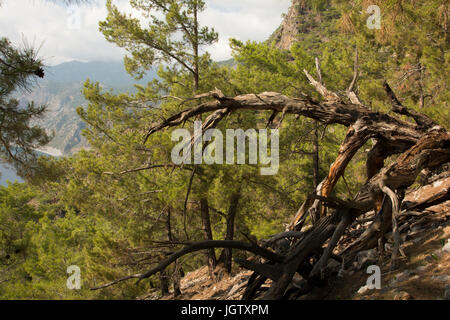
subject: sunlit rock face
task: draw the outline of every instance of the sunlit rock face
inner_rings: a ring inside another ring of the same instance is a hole
[[[293,0],[290,8],[282,23],[272,36],[273,40],[276,42],[276,46],[282,49],[290,49],[291,45],[295,40],[299,32],[299,17],[306,9],[305,0]]]
[[[294,42],[299,41],[303,41],[304,39],[313,37],[318,42],[324,42],[328,41],[326,34],[323,30],[334,24],[340,18],[340,14],[336,7],[326,4],[325,2],[321,4],[315,4],[310,1],[304,0],[293,0],[289,9],[278,29],[273,33],[269,39],[269,42],[274,42],[277,47],[281,49],[289,50]],[[311,42],[311,38],[307,41]]]

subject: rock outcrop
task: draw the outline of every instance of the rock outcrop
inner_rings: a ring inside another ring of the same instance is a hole
[[[299,33],[299,25],[300,17],[305,9],[306,8],[304,0],[293,0],[290,8],[281,25],[274,33],[269,40],[275,41],[276,46],[282,49],[289,49]]]

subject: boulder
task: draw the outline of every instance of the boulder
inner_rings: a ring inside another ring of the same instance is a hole
[[[402,207],[409,210],[414,209],[424,209],[430,206],[438,203],[448,199],[448,195],[450,194],[450,177],[446,177],[430,184],[422,187],[415,191],[407,194],[403,200]]]
[[[375,249],[366,250],[358,252],[356,256],[356,268],[359,269],[366,267],[370,265],[376,264],[378,260],[377,253],[377,249],[373,248]]]
[[[396,293],[394,297],[394,300],[412,300],[413,298],[409,293],[404,291],[399,291],[401,292]]]

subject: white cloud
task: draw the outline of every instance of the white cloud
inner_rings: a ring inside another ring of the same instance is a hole
[[[39,55],[46,58],[46,64],[56,64],[64,61],[75,60],[91,61],[96,60],[121,60],[125,54],[124,50],[106,41],[98,29],[98,21],[105,19],[106,15],[105,1],[96,1],[96,4],[83,4],[74,9],[69,9],[51,2],[42,0],[4,0],[0,10],[0,36],[5,36],[9,38],[15,43],[21,43],[23,37],[36,46],[43,44]],[[245,41],[249,40],[264,41],[278,27],[282,19],[281,14],[286,12],[291,0],[206,0],[207,8],[200,16],[201,24],[213,27],[219,34],[220,40],[210,48],[206,48],[212,55],[215,60],[223,60],[229,58],[231,52],[228,45],[228,39],[232,37]],[[121,10],[132,12],[127,0],[114,0]]]

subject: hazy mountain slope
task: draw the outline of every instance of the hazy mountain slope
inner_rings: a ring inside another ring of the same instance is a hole
[[[76,112],[76,108],[81,105],[85,105],[86,102],[81,92],[83,85],[87,78],[93,81],[98,81],[106,88],[111,88],[117,92],[134,91],[134,83],[145,84],[156,76],[155,72],[151,71],[142,80],[138,81],[134,80],[125,70],[122,62],[86,62],[73,61],[47,68],[45,78],[39,81],[31,93],[23,93],[18,96],[22,103],[33,101],[38,104],[46,104],[48,107],[47,115],[40,124],[50,132],[54,132],[54,139],[50,142],[48,146],[59,150],[64,154],[71,154],[88,145],[81,135],[84,124],[79,118]]]

